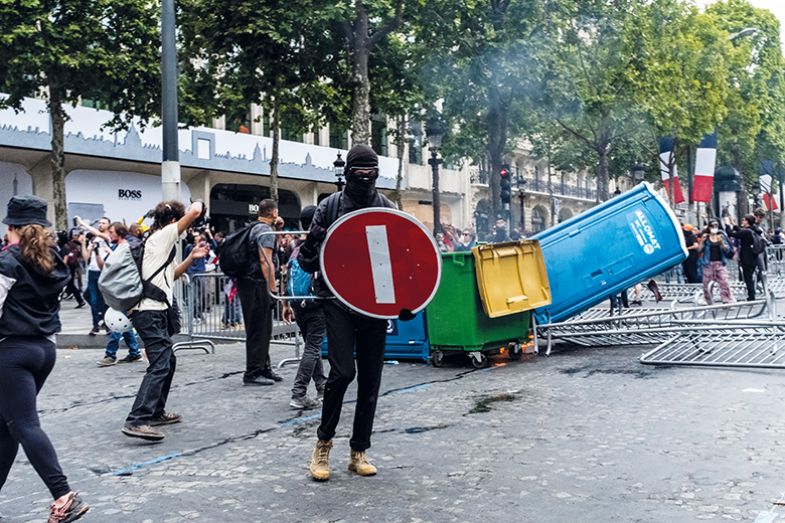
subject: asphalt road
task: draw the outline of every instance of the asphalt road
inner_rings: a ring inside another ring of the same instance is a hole
[[[560,350],[549,358],[526,355],[522,361],[476,370],[456,364],[440,368],[403,362],[386,366],[370,458],[379,466],[379,476],[359,479],[346,471],[354,389],[350,390],[332,456],[333,479],[322,485],[309,480],[307,468],[319,414],[290,410],[288,403],[295,366],[283,369],[284,383],[257,389],[241,387],[242,346],[224,345],[213,355],[181,352],[170,402],[171,409],[184,415],[184,423],[166,428],[167,439],[156,445],[125,438],[119,431],[145,369],[142,363],[98,369],[94,364],[101,351],[60,349],[58,363],[39,400],[42,423],[56,445],[68,478],[94,508],[84,522],[173,522],[197,520],[215,522],[373,521],[550,522],[604,521],[687,522],[703,520],[773,522],[782,520],[785,485],[785,418],[781,415],[785,386],[785,372],[644,367],[637,362],[640,348]],[[45,521],[49,494],[21,453],[0,496],[1,523]],[[275,361],[289,355],[290,347],[274,347]]]

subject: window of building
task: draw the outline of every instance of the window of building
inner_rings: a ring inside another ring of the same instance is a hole
[[[281,139],[289,141],[303,142],[303,135],[301,131],[295,123],[282,117],[281,126]]]
[[[388,132],[386,120],[378,120],[374,119],[371,123],[371,145],[376,152],[381,156],[388,156],[388,145],[387,136]]]
[[[81,101],[81,105],[85,107],[99,109],[106,109],[105,105],[100,102],[100,101],[88,99],[82,99]]]
[[[230,131],[247,134],[250,134],[251,124],[251,117],[250,106],[243,108],[239,108],[231,112],[226,115],[226,125],[225,129]]]
[[[408,159],[409,163],[421,165],[423,162],[423,137],[422,124],[419,122],[412,122],[409,127],[409,135],[410,137],[409,142]]]
[[[532,231],[536,233],[545,230],[548,226],[548,211],[544,206],[538,205],[533,208],[531,222],[532,220]]]
[[[212,189],[210,203],[211,223],[218,232],[230,233],[244,226],[255,219],[255,213],[258,209],[258,203],[263,199],[270,197],[270,188],[265,186],[241,184],[218,184]],[[286,228],[292,230],[299,230],[300,200],[295,192],[279,188],[279,215],[284,218]]]
[[[330,136],[329,146],[333,148],[342,149],[348,149],[348,140],[347,133],[345,129],[341,129],[337,124],[330,124],[329,128]]]

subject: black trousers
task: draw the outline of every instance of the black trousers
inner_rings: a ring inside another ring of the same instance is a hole
[[[139,425],[149,424],[152,418],[164,413],[173,378],[176,368],[176,359],[173,349],[173,342],[169,334],[168,315],[165,311],[137,311],[131,315],[132,324],[143,341],[149,362],[148,368],[141,384],[131,411],[126,420],[128,424]]]
[[[321,423],[317,433],[320,440],[329,440],[334,437],[341,413],[345,393],[350,383],[357,377],[357,398],[353,428],[350,445],[353,450],[363,451],[371,446],[370,441],[384,362],[384,353],[387,325],[387,321],[367,317],[352,313],[334,300],[328,300],[323,305],[327,329],[330,370],[325,389]],[[356,371],[355,368],[355,347],[356,349]]]
[[[256,280],[240,278],[237,282],[238,294],[240,298],[246,333],[246,369],[244,378],[251,379],[258,377],[262,372],[271,368],[269,352],[272,329],[272,298],[268,295],[265,282]]]
[[[302,307],[293,302],[292,306],[295,313],[296,322],[301,332],[305,345],[292,390],[292,398],[301,398],[306,395],[309,382],[313,380],[317,391],[323,391],[326,383],[321,354],[322,345],[326,332],[324,312],[321,304]]]
[[[748,264],[746,263],[741,265],[742,273],[745,285],[747,289],[747,299],[751,301],[756,299],[756,295],[755,282],[754,280],[755,274],[758,268],[757,259]]]
[[[61,468],[53,445],[40,426],[36,405],[36,398],[54,365],[56,357],[56,348],[54,343],[42,337],[8,337],[0,342],[0,491],[5,483],[18,451],[19,444],[21,445],[29,461],[46,485],[55,500],[71,491]]]

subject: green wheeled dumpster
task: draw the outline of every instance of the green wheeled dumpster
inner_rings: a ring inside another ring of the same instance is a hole
[[[475,255],[471,252],[443,253],[442,275],[440,284],[435,296],[426,309],[426,323],[431,353],[431,360],[434,366],[439,366],[443,363],[445,355],[452,353],[463,353],[469,355],[474,366],[479,367],[486,366],[488,354],[506,353],[511,359],[519,359],[522,353],[522,345],[528,341],[530,325],[530,312],[525,311],[494,318],[490,318],[485,311],[477,283]],[[504,281],[499,281],[498,285],[505,285]]]

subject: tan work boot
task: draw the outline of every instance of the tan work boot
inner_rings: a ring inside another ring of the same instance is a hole
[[[324,481],[328,480],[330,476],[329,463],[329,454],[332,447],[332,440],[324,440],[318,439],[312,454],[312,460],[309,466],[309,468],[312,478],[317,481]]]
[[[356,473],[361,476],[371,476],[377,474],[377,468],[367,460],[366,453],[363,451],[350,450],[350,459],[348,467],[348,470]]]

